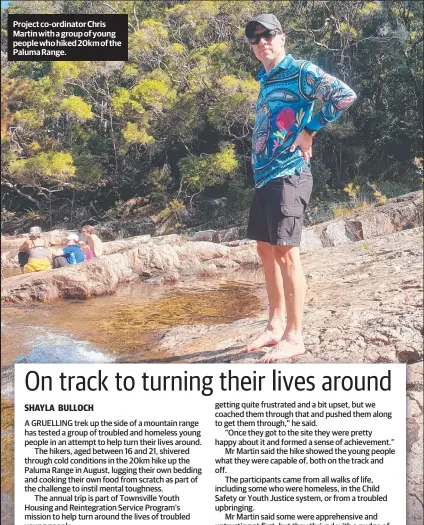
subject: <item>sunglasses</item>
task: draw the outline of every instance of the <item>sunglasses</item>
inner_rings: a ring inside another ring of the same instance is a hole
[[[250,37],[248,37],[248,40],[251,45],[255,45],[259,44],[260,40],[263,38],[267,41],[271,41],[278,33],[279,35],[279,31],[275,30],[268,30],[258,34],[253,35]]]

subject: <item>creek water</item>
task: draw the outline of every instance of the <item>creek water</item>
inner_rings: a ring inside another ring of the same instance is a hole
[[[1,434],[2,456],[2,524],[13,525],[13,364],[21,362],[34,363],[90,363],[159,361],[168,358],[166,352],[155,353],[153,348],[165,330],[175,326],[212,325],[233,322],[253,315],[260,311],[262,305],[257,293],[257,288],[265,282],[261,270],[240,270],[215,278],[190,280],[172,285],[156,286],[137,281],[120,286],[115,294],[86,300],[61,300],[50,304],[4,305],[2,309],[2,425]]]
[[[264,281],[260,270],[237,271],[217,278],[189,280],[172,285],[156,286],[144,283],[140,280],[120,286],[114,295],[93,298],[89,300],[67,299],[48,304],[4,305],[2,309],[2,360],[3,366],[12,364],[17,361],[51,363],[106,362],[111,361],[136,362],[152,359],[150,349],[154,340],[167,329],[173,326],[228,323],[251,316],[259,311],[260,305],[256,289]]]

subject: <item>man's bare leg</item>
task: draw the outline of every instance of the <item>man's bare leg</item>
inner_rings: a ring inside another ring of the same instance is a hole
[[[260,362],[273,362],[303,354],[305,350],[302,333],[303,315],[306,285],[300,257],[300,251],[298,247],[290,246],[273,246],[275,258],[281,269],[287,313],[287,323],[284,334],[281,341],[262,358]]]
[[[283,281],[280,266],[277,261],[274,254],[273,246],[269,243],[257,241],[257,247],[258,253],[261,259],[264,271],[267,292],[269,303],[269,317],[267,327],[248,345],[244,349],[245,352],[252,352],[268,345],[274,345],[280,341],[284,333],[285,316],[284,295]]]

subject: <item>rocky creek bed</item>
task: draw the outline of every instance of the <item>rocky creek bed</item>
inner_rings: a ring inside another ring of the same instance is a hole
[[[407,370],[407,525],[421,525],[423,518],[422,486],[423,446],[423,350],[422,229],[416,226],[422,219],[422,194],[410,194],[349,221],[334,221],[305,230],[303,263],[308,285],[304,325],[306,353],[292,361],[299,363],[405,363]],[[191,241],[179,236],[156,238],[145,236],[107,244],[108,255],[78,267],[26,276],[17,276],[3,280],[2,301],[21,304],[33,301],[49,301],[63,297],[90,297],[114,292],[120,283],[142,277],[152,285],[196,279],[200,276],[217,276],[222,272],[237,272],[242,266],[258,264],[254,243],[235,240],[222,244],[208,240]],[[266,294],[264,285],[256,284],[255,293],[262,306],[260,313],[236,321],[204,324],[191,323],[165,328],[158,328],[150,341],[148,354],[132,354],[133,361],[189,363],[249,363],[258,361],[263,352],[244,354],[241,349],[266,323]],[[3,435],[4,450],[9,462],[12,451],[10,418]],[[7,504],[12,489],[10,484],[11,470],[6,469],[4,491]],[[8,367],[2,371],[4,382],[10,386],[12,369]],[[217,232],[202,232],[202,239]],[[4,408],[10,411],[10,402],[6,401]]]

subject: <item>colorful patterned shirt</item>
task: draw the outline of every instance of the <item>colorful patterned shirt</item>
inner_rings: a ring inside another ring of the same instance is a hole
[[[356,95],[352,89],[336,78],[325,73],[317,66],[307,61],[296,60],[288,54],[268,75],[262,67],[256,78],[260,81],[260,89],[256,105],[256,116],[252,139],[252,164],[256,189],[262,187],[271,179],[300,173],[306,164],[298,147],[293,153],[289,151],[298,134],[306,127],[310,130],[318,130],[335,120],[356,101]],[[314,102],[317,98],[325,102],[320,111],[311,118]]]

